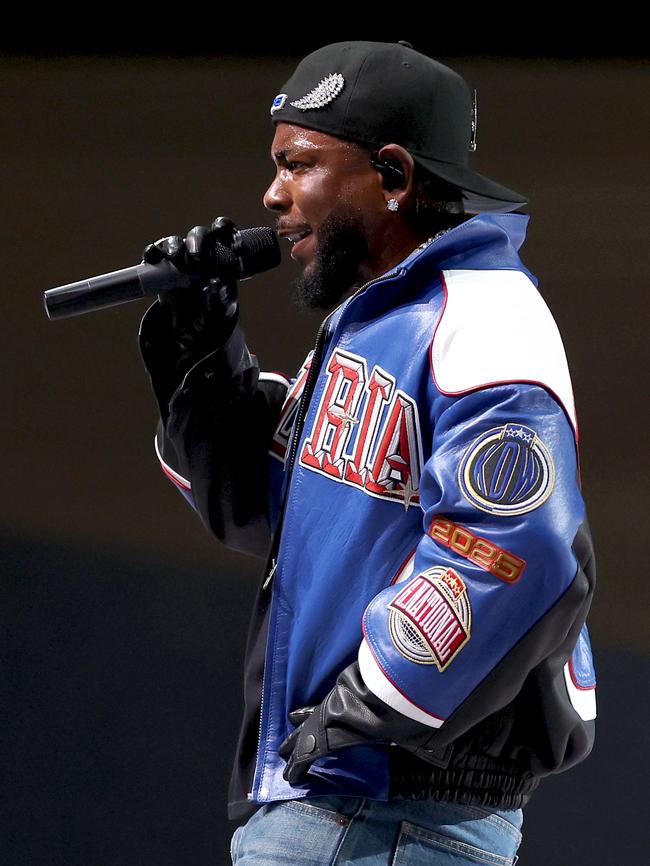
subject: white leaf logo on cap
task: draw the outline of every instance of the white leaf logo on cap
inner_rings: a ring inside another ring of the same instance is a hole
[[[323,107],[332,101],[339,95],[343,88],[345,82],[343,76],[339,73],[332,73],[321,80],[317,86],[307,94],[299,99],[291,102],[291,105],[301,110],[308,110]]]

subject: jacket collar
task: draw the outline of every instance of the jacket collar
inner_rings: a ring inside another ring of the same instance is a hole
[[[501,255],[506,254],[507,259],[515,258],[519,264],[517,252],[524,242],[530,216],[526,214],[506,213],[499,214],[491,213],[481,213],[453,228],[445,230],[430,238],[411,252],[393,271],[397,269],[408,271],[425,258],[430,265],[434,260],[441,266],[460,255],[465,255],[479,246],[484,252],[486,247],[497,247]]]
[[[480,213],[457,226],[439,233],[418,246],[400,262],[381,275],[369,281],[327,315],[321,324],[332,334],[343,317],[348,317],[353,309],[369,311],[381,298],[380,305],[391,305],[393,296],[400,296],[404,290],[404,282],[411,284],[415,281],[427,284],[434,273],[455,267],[485,269],[494,268],[524,270],[537,286],[537,280],[523,265],[517,253],[525,239],[529,215],[510,213]],[[385,285],[391,276],[392,289]]]

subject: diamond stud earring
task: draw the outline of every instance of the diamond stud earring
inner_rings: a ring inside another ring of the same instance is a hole
[[[387,204],[387,208],[392,211],[396,211],[399,207],[399,203],[397,199],[393,198],[392,198],[388,200]]]

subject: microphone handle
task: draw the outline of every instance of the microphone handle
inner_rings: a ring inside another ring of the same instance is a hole
[[[50,320],[68,317],[134,300],[175,290],[185,290],[204,287],[208,278],[205,273],[199,275],[194,269],[180,270],[166,258],[155,264],[143,263],[44,291],[44,307]],[[270,227],[260,227],[242,230],[236,234],[236,243],[231,248],[219,242],[215,243],[211,252],[210,269],[212,275],[224,281],[247,279],[255,274],[280,264],[281,256],[277,235]]]
[[[48,290],[44,292],[44,303],[46,312],[50,320],[58,319],[72,316],[176,289],[188,289],[195,285],[201,285],[199,278],[180,271],[166,259],[154,265],[143,263]]]

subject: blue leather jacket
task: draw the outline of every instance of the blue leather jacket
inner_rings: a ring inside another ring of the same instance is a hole
[[[585,621],[595,583],[593,553],[580,485],[577,419],[565,353],[556,325],[519,253],[529,216],[484,212],[422,244],[393,269],[357,290],[322,322],[315,345],[295,377],[260,372],[256,356],[248,351],[239,321],[225,344],[192,360],[182,376],[172,373],[173,338],[157,303],[147,311],[140,328],[140,346],[161,410],[155,445],[163,468],[212,532],[231,548],[267,558],[249,631],[246,661],[245,711],[229,796],[229,817],[239,819],[265,802],[325,793],[385,799],[395,796],[439,796],[516,808],[525,803],[541,777],[576,764],[591,751],[595,716],[595,676]],[[312,766],[308,782],[294,787],[284,780],[279,745],[291,731],[290,710],[324,700],[342,670],[356,661],[366,686],[398,717],[416,721],[435,734],[436,753],[426,765],[392,742],[360,744],[327,755]]]

